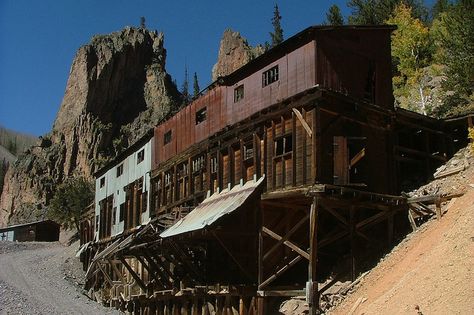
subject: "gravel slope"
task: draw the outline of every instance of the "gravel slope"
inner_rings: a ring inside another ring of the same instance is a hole
[[[65,247],[58,243],[22,243],[0,242],[0,314],[111,314],[121,314],[116,311],[102,306],[82,295],[78,288],[68,281],[64,269],[65,263],[73,254],[76,246]]]

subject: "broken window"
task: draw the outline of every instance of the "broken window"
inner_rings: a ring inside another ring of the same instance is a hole
[[[201,155],[192,160],[192,167],[193,173],[198,172],[202,170],[205,170],[205,156],[203,155]]]
[[[279,156],[287,154],[292,152],[293,147],[292,144],[292,134],[288,134],[286,135],[275,139],[275,156]]]
[[[244,97],[244,85],[242,84],[234,89],[234,103],[236,103],[243,99]]]
[[[246,161],[253,160],[254,149],[253,148],[253,143],[251,142],[249,142],[245,144],[243,148],[244,148],[244,160]]]
[[[171,142],[172,138],[172,130],[167,131],[164,135],[164,143],[165,145]]]
[[[105,176],[101,178],[100,181],[100,188],[104,187],[105,185]]]
[[[141,163],[144,159],[144,153],[145,149],[143,149],[137,153],[137,164]]]
[[[116,223],[116,217],[117,207],[113,207],[112,222],[113,225],[117,224]]]
[[[262,73],[262,87],[264,87],[270,84],[279,80],[279,70],[278,65],[277,65]]]
[[[121,223],[124,219],[125,203],[123,203],[120,205],[119,212],[119,220]]]
[[[366,137],[354,137],[334,136],[333,149],[333,172],[334,184],[340,185],[355,184],[362,184],[365,182],[367,173],[366,166],[367,168],[367,160],[365,159],[366,151]]]
[[[116,177],[118,177],[122,175],[123,173],[123,164],[122,164],[118,166],[117,165],[116,172]]]
[[[204,107],[202,108],[196,112],[195,119],[195,124],[197,125],[205,121],[207,117],[207,109],[208,108]]]
[[[210,169],[211,173],[217,173],[218,164],[217,161],[217,157],[212,157],[210,160]]]

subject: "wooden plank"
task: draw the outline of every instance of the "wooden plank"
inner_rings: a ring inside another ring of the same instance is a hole
[[[263,260],[264,260],[269,257],[270,254],[275,250],[285,241],[295,232],[308,220],[309,216],[309,214],[306,214],[304,218],[303,218],[294,225],[278,242],[278,243],[268,250],[266,254],[263,256]]]
[[[415,222],[412,214],[412,210],[410,208],[408,211],[408,218],[413,231],[416,231],[417,230],[417,226]]]
[[[273,274],[259,285],[259,290],[263,289],[265,287],[277,278],[283,273],[291,267],[301,260],[302,256],[299,255],[297,256]]]
[[[130,266],[123,257],[120,257],[119,259],[129,272],[140,287],[142,290],[146,292],[147,290],[146,286],[141,279],[136,273]]]
[[[309,260],[309,254],[305,251],[300,248],[295,244],[288,240],[284,240],[281,236],[267,228],[263,226],[262,227],[262,231],[269,236],[280,242],[280,241],[285,245],[303,257]],[[269,257],[266,254],[264,257],[265,260],[265,256]]]
[[[268,297],[266,296],[273,297],[285,297],[304,296],[307,292],[303,289],[300,290],[258,290],[257,292],[257,296],[264,297]]]
[[[306,121],[299,110],[295,108],[292,108],[293,111],[307,133],[310,138],[312,137],[312,132],[311,128]]]
[[[318,249],[318,240],[317,236],[318,230],[318,214],[320,206],[319,205],[319,196],[315,195],[313,198],[313,202],[311,206],[310,213],[310,224],[309,228],[310,232],[309,234],[310,256],[308,267],[307,301],[309,305],[309,311],[310,315],[315,315],[319,313],[319,292],[317,278],[317,271]]]
[[[351,160],[349,166],[349,168],[351,168],[356,164],[364,157],[365,157],[365,148],[364,148],[356,154]]]

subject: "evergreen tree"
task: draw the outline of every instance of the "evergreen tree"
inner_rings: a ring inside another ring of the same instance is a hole
[[[182,98],[184,104],[186,104],[190,101],[189,88],[188,69],[186,63],[185,65],[185,69],[184,78],[181,90]]]
[[[273,32],[270,32],[271,40],[271,44],[270,48],[275,46],[279,44],[284,41],[283,33],[283,29],[281,28],[281,24],[280,22],[282,18],[279,12],[279,10],[278,5],[275,4],[274,8],[274,12],[272,20],[273,30]]]
[[[443,115],[464,113],[470,106],[470,110],[474,109],[474,0],[459,0],[449,8],[446,12],[439,14],[438,18],[433,22],[432,32],[435,40],[437,50],[436,55],[436,62],[446,65],[446,78],[442,85],[445,92],[444,106],[439,114]]]
[[[141,17],[140,18],[140,28],[145,29],[146,27],[145,21],[145,17],[143,16]]]
[[[412,8],[412,13],[414,17],[419,19],[424,22],[426,22],[428,18],[428,12],[426,8],[423,4],[422,0],[349,0],[347,4],[352,12],[348,19],[349,24],[366,25],[381,25],[388,19],[398,4],[403,3]]]
[[[433,6],[432,11],[432,18],[435,19],[442,13],[447,11],[449,9],[450,5],[450,1],[448,0],[437,0]]]
[[[200,89],[198,81],[198,77],[196,72],[194,72],[193,85],[193,96],[196,97],[199,95]]]
[[[325,24],[328,25],[332,25],[337,26],[342,25],[344,24],[344,20],[339,7],[335,4],[331,6],[326,14],[326,20]]]

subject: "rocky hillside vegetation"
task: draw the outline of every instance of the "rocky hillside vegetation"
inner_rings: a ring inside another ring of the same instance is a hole
[[[67,178],[80,175],[89,178],[106,162],[177,108],[179,101],[179,93],[165,69],[166,53],[163,34],[140,28],[127,27],[123,30],[109,35],[95,36],[90,43],[80,48],[77,52],[71,67],[64,97],[51,132],[41,138],[37,146],[30,148],[16,160],[6,173],[4,185],[0,200],[0,226],[14,223],[31,221],[44,216],[48,204],[54,193],[56,186]]]

